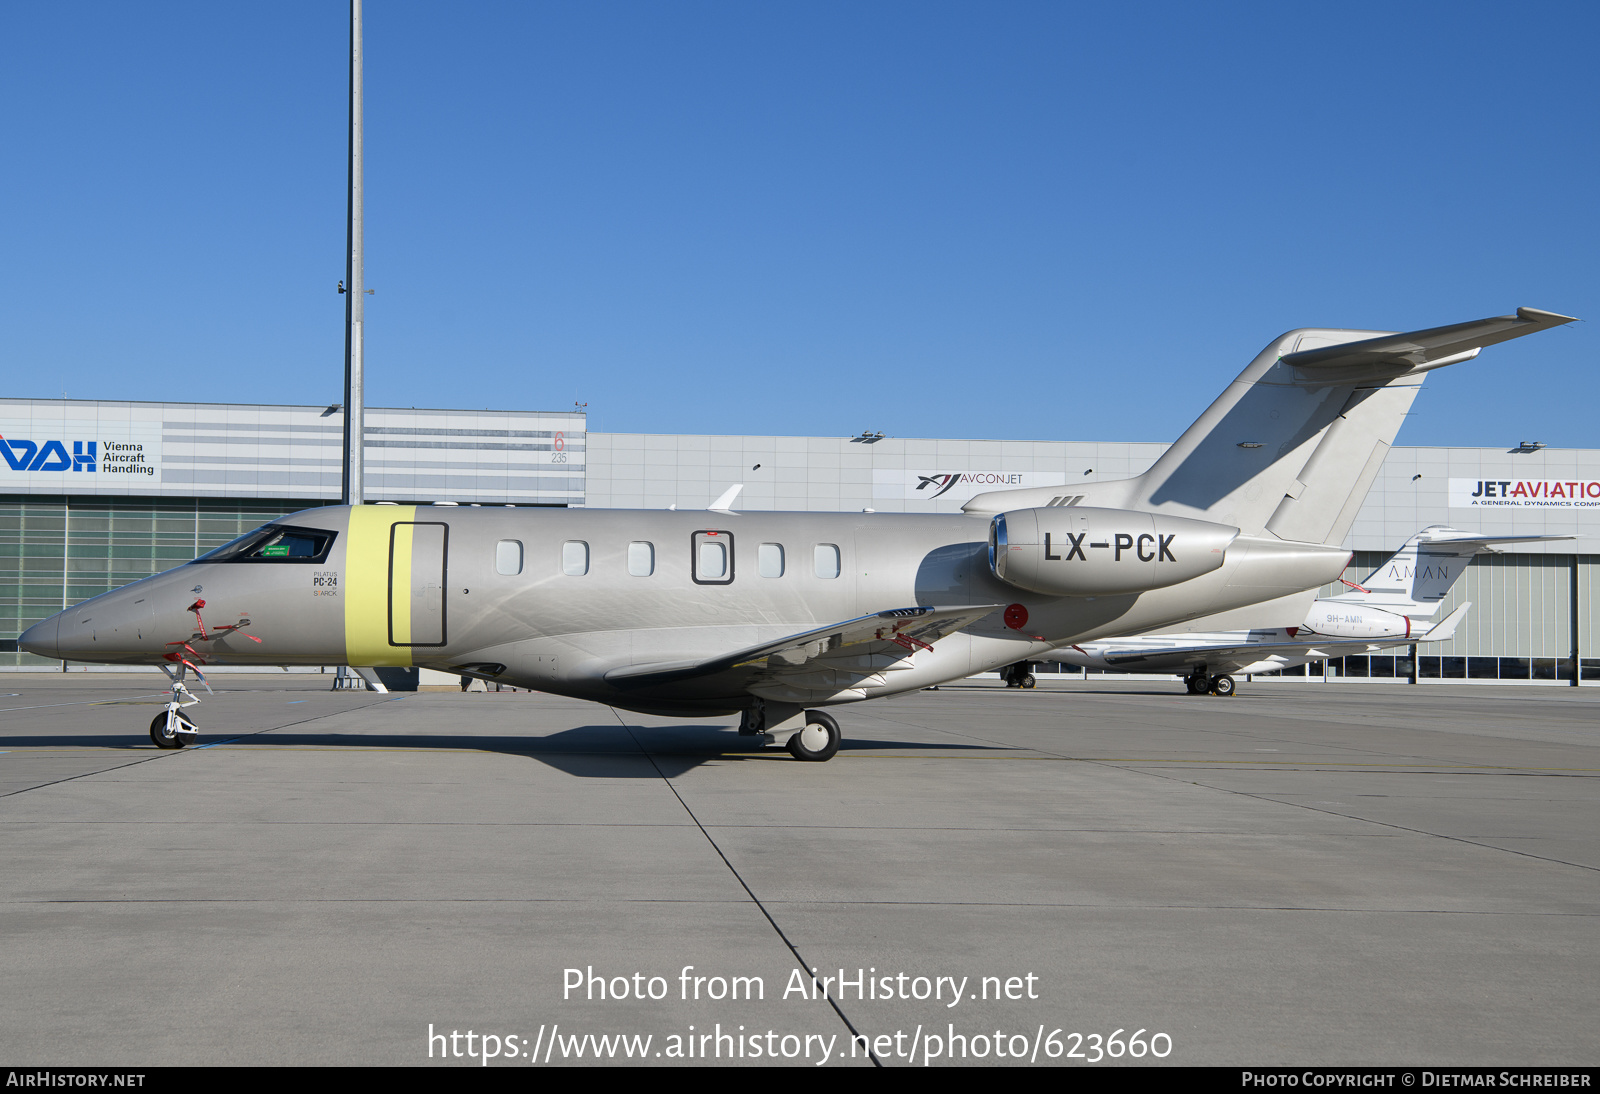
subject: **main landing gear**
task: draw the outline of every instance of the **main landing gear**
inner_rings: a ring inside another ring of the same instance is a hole
[[[1187,693],[1192,695],[1211,694],[1223,697],[1233,696],[1235,692],[1235,683],[1230,675],[1207,676],[1203,668],[1188,676],[1185,681]]]
[[[784,746],[796,760],[811,762],[823,762],[832,758],[838,751],[842,741],[842,733],[838,722],[823,710],[804,710],[796,705],[757,700],[742,713],[739,732],[743,736],[761,736],[767,746]]]
[[[788,739],[787,749],[795,759],[810,762],[822,762],[830,759],[838,752],[842,739],[842,733],[838,723],[832,716],[821,710],[810,710],[805,712],[805,726]]]
[[[1007,688],[1017,687],[1027,689],[1032,689],[1036,687],[1036,679],[1032,671],[1032,662],[1022,661],[1009,666],[1002,671],[1003,678],[1007,681]]]

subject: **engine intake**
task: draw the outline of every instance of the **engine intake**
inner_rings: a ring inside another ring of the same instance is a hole
[[[990,568],[1001,581],[1034,592],[1059,596],[1092,596],[1137,592],[1166,587],[1206,574],[1222,566],[1227,548],[1240,533],[1237,528],[1192,519],[1123,510],[1086,507],[1050,507],[1003,512],[991,521]]]

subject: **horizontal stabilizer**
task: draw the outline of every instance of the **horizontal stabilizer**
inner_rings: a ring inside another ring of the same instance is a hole
[[[1356,366],[1392,367],[1405,370],[1424,370],[1467,359],[1484,347],[1575,321],[1572,317],[1530,308],[1519,308],[1514,315],[1500,316],[1411,332],[1387,335],[1287,354],[1280,358],[1287,364],[1310,371]]]
[[[1576,534],[1538,534],[1506,535],[1470,533],[1448,528],[1432,527],[1419,534],[1419,541],[1426,548],[1433,544],[1460,545],[1475,545],[1481,548],[1487,548],[1497,544],[1541,542],[1545,541],[1574,540],[1578,538]]]
[[[604,674],[607,681],[622,687],[646,687],[742,669],[751,677],[779,675],[797,670],[813,662],[843,654],[903,658],[998,610],[1002,605],[979,605],[947,608],[920,607],[892,609],[795,634],[771,642],[693,661],[643,664],[614,669]]]

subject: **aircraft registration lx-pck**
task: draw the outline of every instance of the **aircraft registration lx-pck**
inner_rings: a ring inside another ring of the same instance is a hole
[[[1313,589],[1339,577],[1352,555],[1341,544],[1427,371],[1474,357],[1485,346],[1574,321],[1525,307],[1512,314],[1406,334],[1302,328],[1274,340],[1145,474],[1115,482],[982,493],[955,515],[366,506],[316,508],[285,517],[185,565],[82,603],[28,629],[18,641],[31,653],[77,661],[161,666],[173,681],[172,700],[150,727],[157,745],[176,748],[196,738],[183,673],[206,664],[423,666],[585,699],[634,711],[688,717],[742,714],[741,729],[806,760],[827,760],[838,750],[841,729],[823,707],[920,689],[1040,656],[1059,645],[1143,632]]]

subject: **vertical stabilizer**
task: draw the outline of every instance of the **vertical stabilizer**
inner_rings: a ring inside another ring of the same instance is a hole
[[[1574,321],[1569,317],[1523,307],[1514,314],[1400,334],[1359,330],[1301,329],[1274,340],[1145,474],[1134,478],[1075,487],[1073,504],[1160,512],[1238,527],[1244,535],[1270,534],[1281,539],[1324,544],[1342,543],[1428,371],[1473,358],[1483,347]],[[1057,487],[980,494],[963,507],[968,512],[985,513],[1066,503]]]
[[[1497,544],[1571,539],[1575,536],[1543,535],[1499,536],[1474,534],[1442,526],[1431,526],[1413,536],[1393,555],[1363,580],[1359,587],[1332,597],[1319,598],[1319,602],[1369,606],[1414,618],[1431,617],[1465,571],[1474,555]]]

